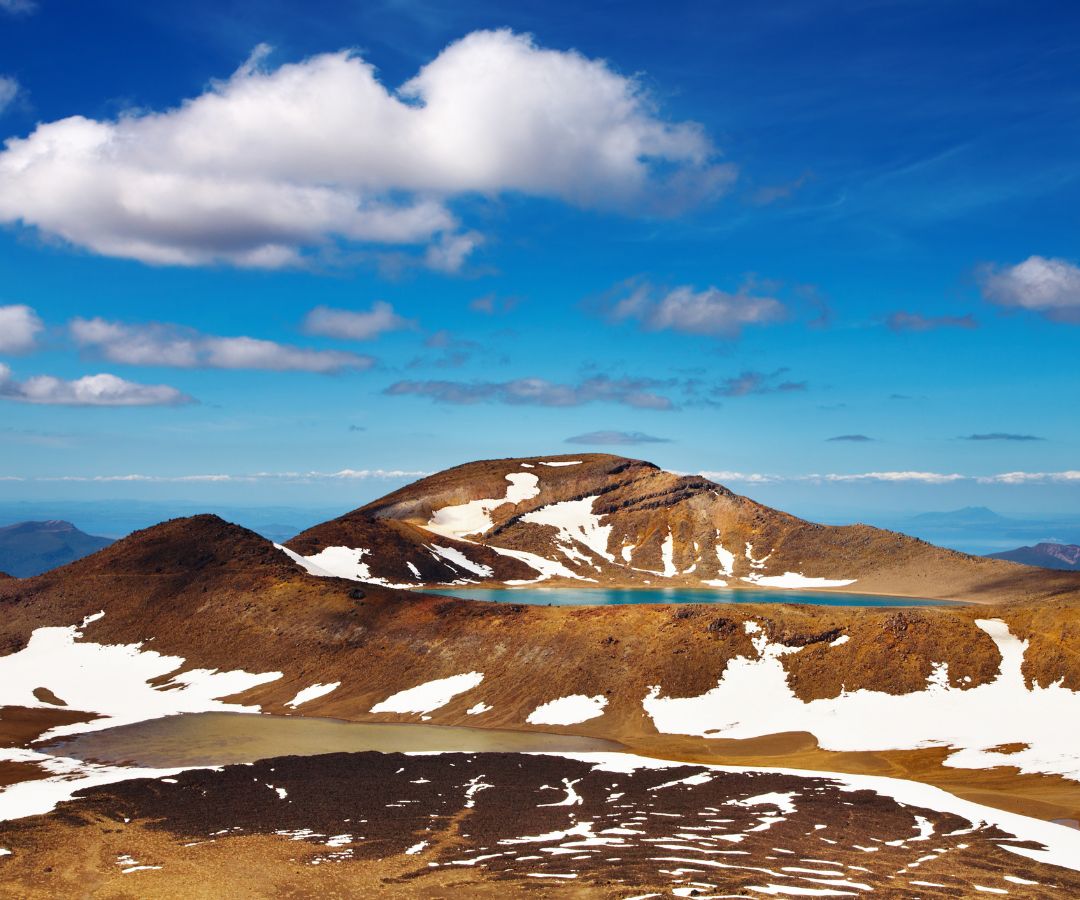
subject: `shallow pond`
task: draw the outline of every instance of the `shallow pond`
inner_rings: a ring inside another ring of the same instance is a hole
[[[494,752],[579,752],[620,750],[621,746],[609,741],[567,735],[404,723],[357,723],[327,718],[210,712],[172,716],[80,735],[35,748],[51,754],[86,761],[158,768],[245,763],[267,758],[290,755],[307,756],[337,752],[379,751],[384,753],[429,751]]]
[[[726,589],[661,588],[657,589],[579,588],[530,588],[463,588],[432,590],[427,592],[478,600],[536,605],[565,606],[686,603],[709,604],[751,603],[758,604],[785,603],[853,607],[936,606],[949,605],[952,601],[837,592],[748,588]]]

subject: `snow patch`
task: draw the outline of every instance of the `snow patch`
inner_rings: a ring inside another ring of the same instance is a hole
[[[371,708],[370,713],[415,713],[426,714],[444,706],[454,697],[478,686],[483,680],[483,673],[471,672],[423,683],[417,686],[394,694]]]
[[[871,690],[844,691],[837,697],[801,702],[791,690],[780,656],[801,650],[772,643],[755,622],[746,622],[758,658],[736,657],[728,662],[715,688],[697,697],[664,698],[655,685],[642,701],[658,732],[739,739],[791,731],[813,732],[823,750],[864,751],[949,747],[954,749],[944,764],[960,768],[1017,767],[1021,773],[1058,775],[1080,782],[1080,754],[1070,730],[1059,727],[1061,722],[1080,721],[1080,694],[1058,684],[1028,689],[1021,670],[1028,642],[1018,640],[1001,620],[976,620],[975,624],[993,639],[1003,659],[995,680],[969,689],[953,688],[939,666],[931,673],[926,690],[896,696]],[[1026,748],[1009,754],[994,751],[995,746],[1023,743]]]
[[[757,574],[752,574],[742,580],[754,584],[769,587],[785,589],[799,589],[844,587],[855,583],[857,579],[831,579],[819,577],[810,577],[790,571],[778,576],[764,576]]]
[[[283,705],[294,708],[310,701],[329,694],[340,686],[340,682],[325,684],[314,684],[307,688],[301,690],[289,701]]]
[[[558,530],[557,542],[579,542],[606,560],[614,562],[614,558],[607,550],[608,543],[612,527],[600,525],[601,518],[592,512],[596,495],[578,500],[564,501],[548,505],[522,516],[521,521],[527,523],[552,526]]]
[[[36,628],[23,650],[0,657],[0,706],[54,708],[33,696],[34,688],[44,687],[65,700],[69,709],[97,713],[101,718],[91,721],[58,726],[43,734],[43,739],[109,728],[141,721],[192,712],[224,711],[258,713],[260,707],[221,702],[216,698],[230,696],[281,678],[282,672],[250,673],[240,670],[224,672],[199,668],[178,673],[186,659],[142,649],[143,644],[107,645],[80,640],[83,634],[78,626]],[[150,686],[149,682],[177,672],[161,689]]]
[[[490,577],[494,572],[490,567],[472,561],[456,548],[449,548],[431,545],[431,549],[437,554],[452,564],[481,577]]]
[[[582,463],[581,459],[573,461],[541,461],[540,465],[552,467],[562,467],[578,465]]]
[[[579,724],[602,715],[608,701],[602,694],[591,697],[583,695],[570,695],[544,703],[531,712],[526,720],[530,724],[565,725]]]
[[[444,507],[436,511],[426,525],[427,530],[446,537],[460,538],[470,534],[484,533],[494,526],[490,514],[494,509],[507,503],[517,504],[540,494],[537,475],[530,473],[515,472],[505,475],[510,484],[504,497],[496,499],[481,499],[462,504]]]
[[[735,554],[725,549],[721,544],[717,543],[715,547],[716,554],[720,567],[720,574],[730,576],[734,575],[734,568]]]

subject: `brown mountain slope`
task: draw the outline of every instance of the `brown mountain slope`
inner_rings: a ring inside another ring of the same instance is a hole
[[[915,538],[863,525],[827,526],[814,524],[754,502],[700,476],[678,476],[645,462],[600,453],[565,457],[494,460],[458,466],[419,481],[337,519],[311,528],[286,544],[320,570],[347,577],[359,577],[401,587],[483,582],[586,586],[803,587],[982,601],[1052,597],[1080,590],[1080,575],[1053,575],[1027,567],[939,548]]]
[[[395,693],[435,679],[482,671],[484,683],[430,713],[431,723],[549,731],[558,726],[528,724],[529,714],[555,697],[604,695],[608,703],[602,716],[570,728],[575,733],[617,740],[649,753],[716,759],[745,754],[811,768],[904,774],[991,792],[1013,791],[1020,782],[994,786],[996,774],[974,775],[940,767],[940,748],[891,754],[825,753],[806,734],[741,742],[658,734],[642,703],[655,685],[668,697],[694,697],[712,689],[732,659],[758,656],[747,623],[754,621],[768,639],[798,650],[778,657],[792,690],[802,701],[865,689],[894,694],[925,690],[928,678],[944,670],[952,687],[964,690],[994,681],[1002,661],[997,646],[975,620],[1000,618],[1027,646],[1022,671],[1029,682],[1080,689],[1080,636],[1075,601],[1061,600],[987,607],[952,606],[918,609],[870,609],[784,605],[641,605],[565,608],[481,603],[310,576],[260,536],[209,515],[171,521],[135,534],[92,557],[35,578],[0,582],[0,656],[23,649],[36,627],[71,626],[102,610],[106,615],[84,626],[81,640],[98,643],[143,643],[143,649],[185,658],[181,668],[281,672],[282,678],[251,688],[235,699],[274,714],[298,714],[284,704],[310,685],[340,683],[332,692],[302,705],[301,713],[363,721],[418,721],[418,716],[371,712],[373,706]],[[1018,810],[1045,789],[1047,815],[1073,815],[1080,800],[1049,777],[1023,780],[1026,799],[999,801]],[[481,716],[469,712],[480,700],[492,708]],[[49,688],[48,671],[39,686]]]

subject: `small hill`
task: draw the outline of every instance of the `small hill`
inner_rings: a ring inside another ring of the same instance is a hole
[[[1005,560],[1049,569],[1073,571],[1080,571],[1080,545],[1042,542],[1032,546],[1025,546],[1012,550],[989,554],[989,558]]]
[[[70,522],[58,520],[43,521],[28,521],[0,528],[0,570],[20,578],[34,576],[89,555],[113,543],[112,539],[85,534]]]

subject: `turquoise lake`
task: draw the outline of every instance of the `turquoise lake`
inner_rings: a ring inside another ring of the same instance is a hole
[[[937,606],[948,605],[953,601],[883,596],[879,595],[796,590],[772,590],[749,588],[735,590],[675,588],[658,589],[552,588],[531,587],[508,589],[462,588],[428,591],[432,593],[478,600],[533,605],[571,606],[685,603],[689,604],[778,603],[855,607]]]

